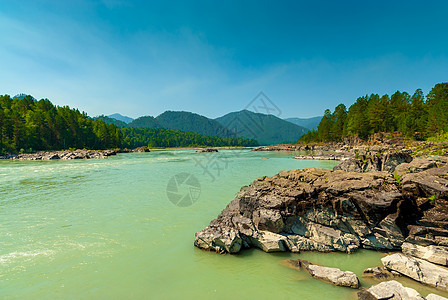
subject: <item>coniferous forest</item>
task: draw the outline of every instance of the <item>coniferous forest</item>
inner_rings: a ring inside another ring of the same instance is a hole
[[[120,128],[112,124],[107,124],[101,120],[94,120],[85,113],[67,106],[55,106],[47,99],[36,100],[31,96],[22,95],[22,97],[12,98],[8,95],[0,95],[0,153],[13,152],[30,152],[42,150],[59,150],[73,148],[100,149],[121,148],[131,148],[140,146],[159,147],[225,146],[253,146],[258,144],[255,140],[223,138],[203,136],[195,133],[164,129],[144,129]]]
[[[339,104],[332,113],[328,108],[325,112],[317,131],[311,131],[301,137],[299,141],[310,142],[340,141],[343,137],[350,136],[357,136],[362,139],[366,139],[371,135],[378,132],[399,132],[408,137],[422,140],[444,132],[448,132],[448,83],[441,83],[435,85],[425,97],[421,89],[418,89],[411,95],[406,92],[400,92],[398,91],[391,96],[374,94],[358,98],[355,103],[350,106],[348,110],[344,104]]]

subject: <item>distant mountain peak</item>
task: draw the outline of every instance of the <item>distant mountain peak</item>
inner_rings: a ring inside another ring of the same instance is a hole
[[[322,116],[315,116],[317,117],[305,118],[286,118],[285,120],[294,124],[307,128],[311,130],[317,130],[317,129],[322,118]]]
[[[34,101],[37,101],[36,98],[35,98],[31,95],[23,93],[21,93],[16,95],[12,98],[14,99],[18,99],[22,100],[27,97],[32,97],[30,98]]]
[[[134,120],[134,119],[127,116],[122,115],[118,113],[113,113],[115,114],[108,115],[107,117],[115,119],[123,122],[127,124],[128,124]]]

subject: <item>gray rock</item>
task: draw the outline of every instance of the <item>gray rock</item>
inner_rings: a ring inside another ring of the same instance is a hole
[[[137,153],[141,153],[150,152],[149,148],[146,146],[141,146],[143,147],[138,147],[131,151]]]
[[[425,300],[418,292],[413,289],[405,287],[400,283],[394,280],[383,282],[366,289],[358,292],[358,299],[363,300],[382,300],[386,299],[395,300]]]
[[[296,261],[298,265],[305,269],[309,274],[315,278],[331,283],[335,285],[353,288],[359,288],[359,281],[355,273],[348,271],[342,271],[337,268],[326,267],[314,264],[307,261],[300,259]]]
[[[406,256],[400,253],[392,254],[381,259],[382,262],[385,267],[390,270],[393,270],[422,283],[438,288],[442,290],[447,290],[448,278],[448,270],[444,268],[423,260],[416,258]]]
[[[261,249],[262,250],[266,252],[282,252],[287,250],[286,242],[287,238],[284,236],[276,234],[271,232],[266,231],[264,232],[259,232],[259,233],[256,238],[254,236],[251,240],[251,245]]]
[[[351,158],[344,160],[332,169],[335,170],[342,170],[348,172],[362,172],[362,161],[359,159],[354,158]]]
[[[448,248],[446,247],[432,245],[428,246],[421,246],[406,242],[402,244],[402,252],[407,255],[415,257],[426,260],[433,263],[441,265],[448,266]]]
[[[417,158],[408,163],[403,163],[397,166],[395,170],[397,174],[401,176],[407,173],[417,173],[431,168],[438,167],[438,165],[436,161],[430,160],[426,158]]]
[[[195,152],[198,153],[205,153],[214,152],[218,152],[218,150],[213,148],[203,148],[205,149],[200,149]]]

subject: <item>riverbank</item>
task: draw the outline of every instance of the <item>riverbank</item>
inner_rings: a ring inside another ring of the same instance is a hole
[[[143,146],[131,150],[126,148],[124,149],[100,150],[74,149],[76,150],[45,151],[40,151],[31,153],[9,154],[0,155],[0,159],[6,159],[26,161],[27,160],[55,160],[60,159],[64,160],[77,159],[103,159],[121,153],[138,153],[156,151],[160,151],[193,150],[205,152],[217,152],[218,150],[245,149],[250,149],[253,147],[212,147],[170,148],[150,148]]]

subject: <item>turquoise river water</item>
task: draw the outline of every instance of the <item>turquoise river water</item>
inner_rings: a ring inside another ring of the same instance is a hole
[[[300,169],[309,167],[332,168],[336,163],[328,161],[304,161],[292,159],[293,153],[270,153],[245,150],[223,150],[218,153],[196,153],[192,150],[177,151],[153,151],[149,153],[122,154],[102,160],[46,161],[28,162],[0,161],[0,297],[8,299],[210,299],[356,299],[356,293],[351,289],[334,286],[312,278],[303,272],[286,267],[281,261],[292,258],[302,258],[325,265],[353,271],[360,276],[364,268],[379,265],[383,254],[371,251],[359,251],[353,254],[333,253],[278,253],[268,254],[256,249],[246,250],[238,255],[221,255],[200,250],[193,246],[194,234],[208,225],[234,197],[241,187],[264,175],[273,175],[282,170]],[[167,183],[178,173],[192,174],[201,185],[194,190],[193,205],[185,207],[175,206],[167,197]]]

